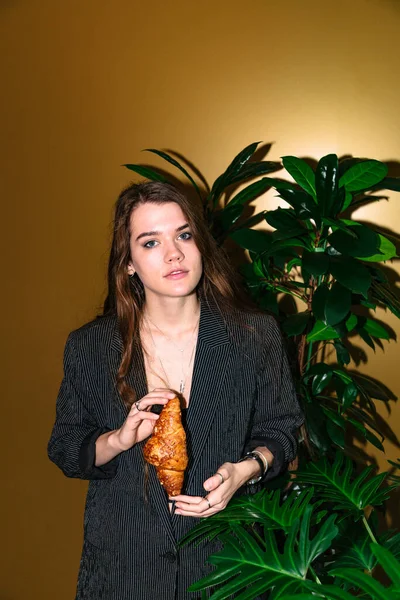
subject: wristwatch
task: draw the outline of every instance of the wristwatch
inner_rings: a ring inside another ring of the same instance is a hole
[[[256,450],[252,450],[254,451],[249,452],[243,457],[238,461],[239,463],[249,459],[257,461],[260,467],[260,472],[261,472],[260,476],[253,478],[246,482],[247,485],[252,485],[259,482],[264,477],[268,470],[269,465],[267,460],[265,456],[260,452]]]

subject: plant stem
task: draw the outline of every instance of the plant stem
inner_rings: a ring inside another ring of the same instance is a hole
[[[371,539],[374,543],[378,543],[368,523],[367,519],[363,515],[362,520],[367,531]]]
[[[299,367],[300,375],[303,375],[305,365],[304,363],[304,359],[306,344],[306,333],[302,334],[301,339],[299,345],[299,354],[298,352]]]
[[[307,360],[305,366],[308,369],[310,365],[309,364],[312,357],[312,351],[313,343],[312,341],[310,342],[309,343],[307,355]]]
[[[321,585],[321,582],[316,574],[314,570],[310,565],[309,568],[309,569],[314,578],[316,582],[317,583]]]
[[[317,357],[318,352],[323,348],[331,342],[325,342],[322,346],[322,347],[317,349],[317,350],[307,361],[304,366],[305,370],[308,366],[308,364],[316,355]]]

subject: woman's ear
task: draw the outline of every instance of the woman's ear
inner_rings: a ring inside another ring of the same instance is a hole
[[[129,276],[133,276],[135,274],[135,270],[132,264],[133,263],[129,263],[127,269],[127,271]]]

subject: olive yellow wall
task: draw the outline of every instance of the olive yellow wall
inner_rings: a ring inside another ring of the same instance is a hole
[[[239,149],[256,139],[274,143],[269,159],[288,154],[318,157],[328,152],[345,153],[387,160],[400,160],[400,90],[399,67],[400,43],[400,2],[395,0],[288,0],[281,2],[254,0],[151,1],[4,0],[0,2],[1,118],[1,155],[3,292],[2,415],[2,474],[5,526],[2,530],[3,574],[0,580],[0,600],[69,600],[73,597],[80,553],[85,482],[67,480],[46,458],[46,445],[54,417],[54,403],[61,376],[62,350],[68,332],[95,316],[105,294],[105,270],[113,201],[119,191],[132,177],[120,164],[147,160],[140,150],[147,147],[176,149],[192,160],[212,182]],[[399,395],[399,347],[392,342],[373,355],[366,346],[369,362],[360,368],[386,382]],[[360,216],[400,231],[400,196],[364,210]],[[400,432],[400,409],[395,407],[388,418],[392,428]],[[275,205],[271,195],[258,203],[263,208]],[[394,459],[400,452],[389,443],[388,456]],[[395,318],[386,316],[393,329],[400,331]]]

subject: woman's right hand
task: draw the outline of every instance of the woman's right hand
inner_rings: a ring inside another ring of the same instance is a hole
[[[136,403],[133,404],[127,417],[122,427],[114,432],[114,438],[111,443],[116,445],[121,452],[129,449],[152,434],[155,424],[160,416],[148,410],[154,405],[164,405],[177,394],[166,388],[156,388],[150,392]],[[138,404],[140,411],[135,405]]]

